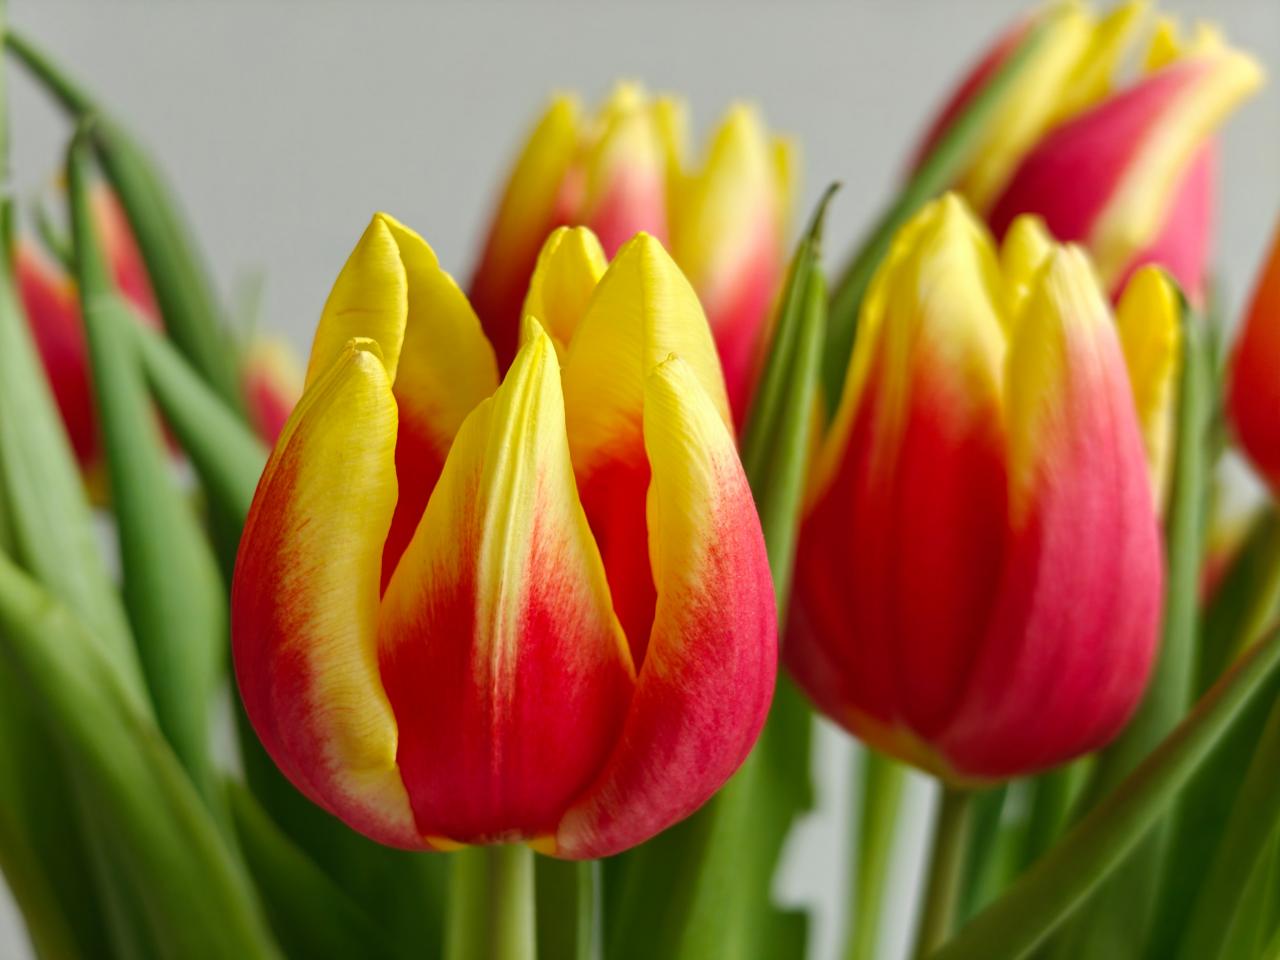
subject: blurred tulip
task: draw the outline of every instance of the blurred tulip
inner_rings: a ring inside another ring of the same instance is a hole
[[[88,354],[74,279],[28,241],[17,246],[15,267],[20,296],[38,352],[80,467],[95,485],[101,472],[103,453],[91,387]],[[286,347],[278,341],[261,340],[249,343],[241,370],[246,407],[255,429],[265,441],[274,442],[301,390],[301,378]],[[161,329],[160,316],[144,264],[119,201],[104,184],[96,184],[91,199],[96,226],[118,288],[135,309],[136,318],[152,329]]]
[[[505,370],[515,352],[523,299],[538,252],[550,231],[561,225],[586,225],[596,233],[608,257],[636,232],[646,231],[665,243],[702,300],[722,362],[732,409],[740,422],[758,371],[765,326],[785,268],[793,175],[790,145],[768,134],[753,107],[733,105],[710,142],[701,170],[689,166],[684,104],[668,97],[651,98],[635,85],[620,85],[594,118],[584,118],[574,97],[556,97],[532,132],[512,170],[470,285],[471,298]]]
[[[1278,226],[1243,323],[1243,327],[1234,351],[1229,387],[1228,405],[1239,442],[1252,463],[1275,491],[1280,491],[1280,226]]]
[[[1114,296],[1138,267],[1153,262],[1169,270],[1193,302],[1200,303],[1214,212],[1215,151],[1212,135],[1232,111],[1261,84],[1261,70],[1248,56],[1228,48],[1213,29],[1201,26],[1187,42],[1179,37],[1174,22],[1161,19],[1147,52],[1142,77],[1113,90],[1120,62],[1132,51],[1148,5],[1127,1],[1100,18],[1077,0],[1064,0],[1021,22],[1003,36],[970,73],[930,129],[916,161],[920,162],[970,100],[1026,41],[1034,43],[1018,82],[1011,85],[986,127],[981,146],[956,180],[956,188],[986,217],[999,237],[1020,213],[1037,213],[1057,239],[1086,245],[1105,286]]]
[[[900,233],[868,292],[840,406],[819,455],[799,544],[794,619],[785,652],[789,668],[822,710],[874,746],[956,782],[977,782],[1033,773],[1094,749],[1116,735],[1140,700],[1155,651],[1162,587],[1160,541],[1143,433],[1163,422],[1173,369],[1168,349],[1179,303],[1172,285],[1154,270],[1144,272],[1134,302],[1131,373],[1106,301],[1082,250],[1055,245],[1032,219],[1016,221],[998,255],[986,230],[953,194],[927,206]]]
[[[728,424],[728,407],[712,339],[692,288],[656,240],[643,234],[623,245],[610,265],[598,240],[585,228],[556,230],[537,259],[520,348],[500,385],[493,352],[466,298],[418,235],[381,213],[375,217],[335,283],[315,336],[306,389],[264,471],[241,542],[232,600],[235,668],[249,718],[281,770],[312,800],[378,841],[411,849],[526,841],[542,852],[572,859],[607,855],[637,844],[694,811],[738,768],[758,734],[774,688],[776,629],[771,581],[758,520]]]

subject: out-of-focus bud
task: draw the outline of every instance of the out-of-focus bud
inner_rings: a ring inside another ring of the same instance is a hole
[[[516,348],[522,305],[539,250],[549,233],[559,225],[586,225],[597,235],[607,257],[636,232],[647,232],[665,243],[701,298],[722,360],[732,407],[740,420],[753,385],[766,323],[785,268],[787,229],[791,205],[793,165],[789,144],[768,134],[753,107],[733,105],[711,140],[700,167],[688,161],[684,104],[669,97],[651,97],[636,85],[620,84],[594,117],[584,118],[575,99],[557,96],[532,132],[509,177],[470,285],[471,299],[504,369]]]
[[[500,384],[494,354],[469,303],[419,236],[385,215],[377,215],[336,281],[315,337],[306,390],[277,443],[254,498],[237,559],[232,606],[236,674],[249,718],[280,769],[312,800],[376,840],[412,849],[523,841],[562,858],[598,857],[635,845],[694,811],[734,772],[754,743],[771,700],[776,664],[776,626],[772,585],[758,517],[736,450],[715,347],[694,290],[656,239],[643,234],[624,244],[611,262],[586,228],[556,230],[537,258],[519,349]]]
[[[1253,465],[1267,481],[1273,492],[1280,491],[1280,226],[1278,226],[1243,322],[1243,327],[1234,351],[1229,385],[1228,407],[1239,442]]]
[[[1162,336],[1132,335],[1133,386],[1110,308],[1082,250],[1055,245],[1033,220],[1015,223],[999,254],[986,230],[953,194],[926,207],[900,232],[868,291],[840,406],[820,452],[799,544],[793,624],[784,655],[793,674],[823,711],[872,745],[956,782],[995,780],[1039,771],[1101,746],[1118,732],[1140,700],[1155,652],[1162,587],[1160,539],[1142,425],[1164,422],[1171,368]],[[1164,309],[1164,291],[1134,293]],[[1139,416],[1134,393],[1149,399],[1152,409]]]

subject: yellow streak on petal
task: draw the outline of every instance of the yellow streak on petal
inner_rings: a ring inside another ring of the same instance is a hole
[[[598,240],[587,227],[560,227],[549,236],[541,251],[530,283],[523,310],[524,315],[535,317],[552,337],[559,357],[563,357],[566,345],[571,341],[585,313],[596,286],[608,267],[608,261]]]
[[[1198,56],[1207,56],[1222,53],[1226,48],[1225,38],[1216,26],[1201,22],[1196,23],[1193,32],[1189,38],[1183,36],[1179,22],[1173,17],[1166,16],[1159,18],[1142,66],[1145,72],[1155,72],[1184,58]]]
[[[1056,247],[1037,278],[1009,348],[1007,363],[1007,397],[1006,412],[1011,521],[1018,526],[1028,515],[1045,453],[1072,414],[1066,407],[1066,391],[1071,364],[1088,364],[1100,338],[1114,336],[1110,310],[1085,253],[1077,246]]]
[[[260,483],[258,497],[268,496],[276,482],[287,484],[283,510],[260,521],[276,530],[275,587],[294,633],[284,639],[307,664],[312,725],[325,743],[332,782],[362,806],[380,810],[388,822],[413,824],[407,797],[396,762],[398,729],[380,678],[376,648],[381,552],[396,500],[397,486],[393,460],[398,414],[377,342],[358,338],[345,345],[327,369],[309,387],[287,423]],[[246,542],[253,542],[253,527],[246,529]]]
[[[973,163],[957,187],[980,214],[988,211],[1025,155],[1048,128],[1054,117],[1057,101],[1088,48],[1093,31],[1093,18],[1080,3],[1068,0],[1047,10],[1041,29],[1042,33],[1016,83],[1009,87],[987,127],[983,144],[979,147]]]
[[[727,425],[730,421],[727,397],[715,345],[698,297],[676,264],[654,237],[641,233],[623,246],[602,278],[568,349],[563,372],[565,411],[574,466],[582,474],[611,451],[632,448],[641,435],[645,380],[655,367],[675,352],[691,369]]]
[[[1041,219],[1035,215],[1025,214],[1016,218],[1006,233],[1000,252],[1001,268],[1005,281],[1007,311],[1006,316],[1006,334],[1011,335],[1032,288],[1033,282],[1052,251],[1054,244]]]
[[[1172,439],[1181,348],[1180,300],[1172,281],[1158,268],[1149,265],[1138,271],[1128,283],[1117,308],[1117,324],[1152,480],[1153,502],[1162,506],[1168,493]]]
[[[375,214],[341,271],[326,302],[314,337],[306,378],[308,387],[326,371],[353,338],[369,338],[377,343],[389,377],[394,382],[404,339],[408,308],[408,283],[397,242],[384,215]]]
[[[1110,91],[1121,62],[1133,48],[1138,33],[1150,8],[1149,0],[1129,0],[1118,5],[1093,26],[1088,48],[1081,56],[1070,79],[1064,86],[1050,125],[1055,125],[1077,114],[1103,99]]]
[[[1204,72],[1178,94],[1178,103],[1164,109],[1162,122],[1139,144],[1105,208],[1093,226],[1088,243],[1103,283],[1109,286],[1119,278],[1135,253],[1145,247],[1160,229],[1172,195],[1196,150],[1241,102],[1258,89],[1263,80],[1262,70],[1253,58],[1231,49],[1203,56],[1183,59],[1169,69],[1179,69],[1198,63]]]

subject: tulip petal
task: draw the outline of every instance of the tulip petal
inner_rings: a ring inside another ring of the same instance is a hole
[[[1102,745],[1119,730],[1141,698],[1156,648],[1162,577],[1160,543],[1139,427],[1114,325],[1083,252],[1069,247],[1053,253],[1010,347],[1008,388],[1010,525],[998,605],[968,681],[963,710],[953,717],[938,745],[947,762],[970,777],[998,778],[1041,770]]]
[[[1006,234],[1000,249],[1000,263],[1007,291],[1006,334],[1011,335],[1036,279],[1052,250],[1053,241],[1039,218],[1032,215],[1022,215],[1015,220]]]
[[[658,241],[643,233],[624,246],[604,275],[568,350],[563,373],[566,420],[579,492],[605,563],[614,602],[637,664],[643,659],[653,617],[654,591],[645,545],[644,499],[650,479],[643,443],[644,383],[654,368],[674,352],[684,360],[727,424],[729,420],[727,400],[713,341],[695,292]]]
[[[1254,465],[1276,490],[1280,490],[1280,397],[1280,296],[1280,227],[1278,227],[1261,270],[1233,357],[1230,383],[1229,406],[1239,440]]]
[[[610,855],[644,840],[694,811],[729,777],[747,755],[762,726],[772,696],[776,667],[776,614],[767,557],[752,497],[719,406],[707,395],[692,367],[674,358],[658,366],[645,384],[643,431],[653,479],[648,493],[649,545],[657,586],[657,606],[652,634],[622,735],[602,773],[569,811],[544,849],[572,859]]]
[[[1175,409],[1176,379],[1179,369],[1181,304],[1177,291],[1163,270],[1148,266],[1136,273],[1121,296],[1116,313],[1117,328],[1128,374],[1152,482],[1153,502],[1164,503],[1169,477],[1169,459]]]
[[[569,220],[565,199],[566,179],[578,153],[581,128],[580,106],[574,97],[556,96],[530,134],[513,168],[492,220],[485,244],[468,287],[471,301],[494,348],[499,363],[504,370],[516,353],[520,329],[520,312],[529,279],[548,232]]]
[[[684,179],[672,212],[671,251],[702,300],[716,341],[733,410],[742,418],[760,360],[760,339],[782,276],[784,204],[791,191],[790,184],[778,189],[784,164],[755,110],[741,103],[731,108],[711,142],[704,169]]]
[[[840,664],[864,717],[885,725],[903,724],[925,738],[937,733],[957,707],[976,642],[980,642],[995,595],[1002,556],[1006,493],[1003,434],[1004,292],[994,249],[981,226],[953,195],[928,206],[906,227],[874,283],[864,309],[845,394],[818,471],[820,484],[802,528],[796,584],[814,640],[827,648],[823,656],[788,651],[788,663],[806,689],[824,690],[829,680],[809,671],[824,662]],[[833,556],[847,558],[842,572],[823,568]],[[836,714],[836,718],[855,726],[855,717]]]
[[[558,355],[562,357],[586,311],[597,284],[607,268],[608,262],[598,240],[589,229],[581,227],[560,227],[552,233],[543,247],[531,279],[523,310],[525,316],[535,317],[553,339]]]
[[[617,736],[630,700],[634,674],[624,638],[611,607],[604,571],[576,493],[565,433],[560,384],[552,341],[534,325],[497,394],[477,407],[462,426],[417,531],[386,591],[379,634],[381,673],[401,731],[398,759],[422,833],[464,843],[507,840],[549,832],[572,800],[598,772]]]
[[[395,504],[394,446],[398,419],[389,376],[374,341],[353,340],[336,356],[327,372],[314,379],[289,421],[265,469],[247,520],[236,565],[232,602],[232,633],[236,674],[245,708],[264,746],[287,777],[313,801],[380,842],[411,848],[422,846],[396,762],[398,730],[378,674],[377,637],[380,556]]]

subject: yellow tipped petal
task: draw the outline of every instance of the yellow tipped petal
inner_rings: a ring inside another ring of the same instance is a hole
[[[1223,49],[1200,56],[1187,57],[1166,69],[1181,72],[1170,94],[1174,101],[1163,108],[1159,119],[1137,146],[1107,204],[1091,230],[1088,244],[1105,284],[1118,280],[1136,249],[1140,250],[1160,230],[1170,199],[1195,152],[1239,104],[1258,89],[1264,79],[1260,66],[1250,57],[1236,50]]]
[[[801,168],[800,147],[797,141],[790,137],[782,136],[775,136],[772,141],[773,155],[780,235],[785,236],[789,230],[795,207],[795,199],[800,186],[798,172]]]
[[[731,108],[712,139],[703,170],[687,176],[671,218],[671,251],[693,284],[709,299],[717,300],[716,281],[733,279],[736,274],[724,267],[740,258],[734,252],[751,248],[762,230],[776,231],[781,214],[777,186],[779,175],[777,154],[755,109],[739,103]]]
[[[411,423],[430,439],[441,457],[447,452],[456,431],[470,410],[497,387],[498,377],[494,353],[467,298],[450,275],[442,269],[431,247],[416,233],[385,214],[379,216],[395,240],[407,289],[407,303],[402,352],[393,382],[402,420]]]
[[[1149,266],[1138,271],[1128,283],[1117,308],[1117,326],[1151,474],[1154,503],[1162,504],[1167,494],[1178,369],[1180,365],[1180,298],[1171,280],[1158,268]]]
[[[688,150],[689,128],[688,109],[684,99],[665,95],[655,99],[651,108],[654,123],[664,149],[669,175],[676,175],[683,167]]]
[[[1005,278],[1007,297],[1007,334],[1011,332],[1030,292],[1034,279],[1052,251],[1054,244],[1041,219],[1033,215],[1020,215],[1012,224],[1006,234],[1000,250],[1001,269]]]
[[[1222,52],[1226,45],[1221,31],[1213,25],[1201,22],[1197,22],[1190,37],[1183,37],[1178,20],[1172,17],[1165,16],[1158,18],[1143,64],[1145,72],[1155,72],[1183,58],[1194,56],[1206,56]]]
[[[552,233],[540,253],[524,304],[524,315],[536,318],[553,338],[558,355],[562,356],[566,345],[570,342],[586,311],[597,284],[609,265],[603,250],[593,233],[585,227],[561,227]]]
[[[389,377],[394,381],[404,338],[408,307],[408,283],[397,242],[385,214],[375,215],[342,269],[325,304],[313,342],[306,378],[308,387],[325,372],[353,338],[367,338],[377,343]]]
[[[1099,101],[1109,93],[1121,62],[1133,47],[1137,34],[1151,6],[1147,0],[1129,0],[1116,6],[1093,27],[1087,49],[1080,58],[1070,79],[1063,88],[1051,125],[1071,117]]]
[[[984,214],[998,197],[1021,159],[1047,129],[1055,116],[1058,98],[1087,51],[1093,34],[1093,19],[1079,2],[1064,2],[1056,5],[1046,13],[1036,46],[1014,85],[1010,87],[987,126],[983,142],[977,149],[974,163],[961,180],[959,188],[976,210]]]
[[[1098,342],[1115,338],[1109,308],[1085,253],[1073,245],[1055,249],[1037,278],[1009,350],[1007,365],[1007,423],[1010,515],[1017,526],[1028,514],[1045,461],[1046,449],[1051,449],[1054,439],[1071,433],[1065,425],[1077,411],[1072,409],[1073,381],[1096,379],[1108,364],[1099,351]]]
[[[374,340],[352,340],[342,348],[328,369],[311,384],[286,425],[262,476],[241,542],[232,604],[237,674],[250,719],[275,760],[299,788],[338,815],[387,842],[416,845],[417,833],[397,766],[397,727],[380,679],[376,647],[381,552],[398,492],[393,462],[398,418],[384,361]]]
[[[633,449],[640,439],[645,377],[672,353],[679,355],[689,366],[726,423],[730,423],[727,398],[715,346],[697,295],[662,245],[654,237],[640,233],[620,250],[603,277],[568,350],[563,373],[567,425],[576,469],[588,470],[599,458],[619,449]]]

